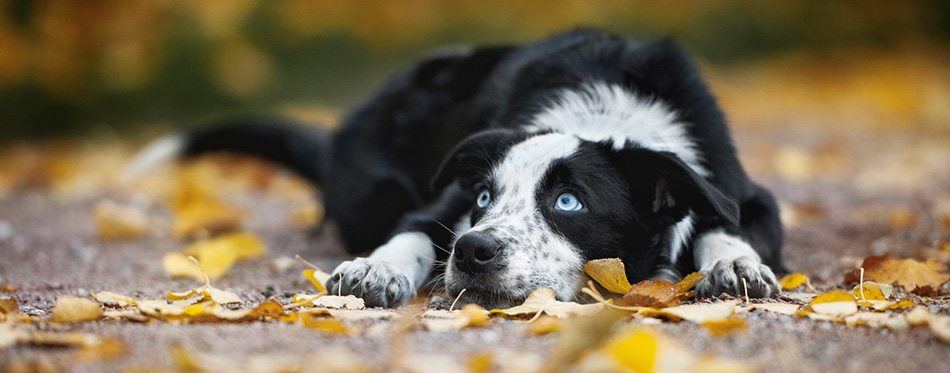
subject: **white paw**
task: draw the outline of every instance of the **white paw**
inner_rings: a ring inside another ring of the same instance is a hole
[[[749,297],[760,298],[767,298],[779,293],[779,285],[771,269],[754,258],[746,256],[736,258],[719,260],[710,268],[701,270],[707,277],[696,286],[697,294],[701,297],[708,297],[726,293],[739,296],[746,294],[742,279],[745,278]]]
[[[328,282],[326,287],[330,294],[337,294],[352,295],[362,298],[368,307],[395,307],[403,304],[415,295],[416,291],[408,275],[397,266],[391,263],[367,258],[359,258],[344,262],[335,269]]]

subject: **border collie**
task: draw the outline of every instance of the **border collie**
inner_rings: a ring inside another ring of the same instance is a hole
[[[322,187],[327,216],[337,223],[345,248],[352,254],[373,250],[370,255],[341,263],[333,273],[327,289],[361,297],[371,306],[394,307],[407,301],[429,280],[443,282],[450,296],[489,307],[517,305],[538,287],[551,287],[560,300],[575,300],[586,279],[581,266],[590,259],[620,257],[632,283],[651,278],[677,282],[683,273],[699,270],[709,276],[697,286],[699,296],[742,293],[745,278],[750,297],[770,297],[779,291],[773,270],[783,272],[780,253],[782,233],[776,205],[768,191],[750,182],[736,156],[722,112],[685,54],[670,41],[633,41],[599,31],[581,30],[560,34],[529,45],[439,50],[392,78],[369,101],[350,114],[337,132],[330,134],[283,119],[248,119],[207,130],[169,136],[147,148],[130,167],[132,175],[164,160],[216,150],[248,152],[281,163]]]

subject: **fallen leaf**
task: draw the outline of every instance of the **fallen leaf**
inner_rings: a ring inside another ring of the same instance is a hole
[[[322,205],[312,200],[310,200],[305,203],[301,204],[291,211],[288,220],[289,225],[300,228],[313,227],[319,225],[323,220],[325,215],[325,211]]]
[[[910,259],[893,259],[887,254],[879,256],[872,256],[865,258],[862,266],[865,270],[864,277],[879,283],[888,284],[896,284],[911,292],[924,295],[935,294],[940,286],[950,280],[950,270],[936,259],[932,258],[923,263]],[[845,274],[845,282],[854,283],[860,281],[860,271],[857,269]]]
[[[855,286],[852,291],[856,299],[865,300],[886,300],[890,294],[891,290],[889,285],[880,284],[866,280],[863,284]]]
[[[16,300],[12,298],[6,297],[2,297],[4,298],[0,298],[0,314],[7,315],[14,315],[19,313],[19,306]]]
[[[623,297],[622,302],[617,302],[623,306],[636,306],[656,308],[663,308],[676,306],[682,304],[681,300],[677,296],[677,285],[666,281],[657,281],[645,280],[632,286],[628,292]]]
[[[896,230],[904,230],[912,228],[917,225],[918,219],[917,214],[913,211],[907,208],[902,207],[900,208],[896,208],[891,211],[888,216],[888,222],[891,227]]]
[[[603,310],[605,307],[602,303],[586,304],[582,305],[574,302],[564,302],[556,300],[555,292],[550,288],[542,287],[531,293],[521,305],[502,310],[491,310],[491,314],[496,315],[501,315],[518,318],[528,318],[533,317],[542,312],[555,317],[563,317],[582,316],[595,314]]]
[[[63,296],[58,298],[52,312],[51,321],[58,323],[93,321],[103,318],[103,312],[99,304],[93,300],[71,296]]]
[[[679,318],[685,320],[700,324],[707,322],[722,320],[734,314],[734,312],[739,303],[738,299],[717,303],[701,303],[671,307],[661,309],[663,312],[674,315]]]
[[[125,345],[118,340],[111,338],[98,338],[97,342],[84,345],[77,355],[77,358],[81,361],[87,362],[92,361],[100,361],[118,358],[126,353]]]
[[[745,333],[747,329],[745,320],[739,317],[729,317],[724,319],[707,321],[700,324],[704,327],[714,336],[723,336],[736,333]]]
[[[794,273],[783,276],[778,282],[780,286],[783,290],[792,290],[804,285],[811,291],[816,291],[811,287],[809,278],[805,275],[800,273]]]
[[[169,274],[176,277],[192,277],[199,281],[204,278],[203,269],[211,279],[217,279],[224,275],[236,262],[258,258],[264,255],[266,251],[263,241],[255,235],[251,233],[244,232],[225,235],[214,239],[198,241],[185,248],[181,253],[175,252],[166,254],[163,260],[164,267]],[[187,256],[193,256],[201,263],[200,267],[189,260]]]
[[[781,314],[790,315],[795,315],[800,307],[800,306],[796,304],[778,303],[753,303],[749,305],[754,309],[762,310]]]
[[[865,326],[875,328],[885,328],[896,331],[905,331],[910,328],[904,317],[896,316],[892,314],[873,312],[858,312],[844,318],[844,322],[849,328],[853,328],[857,326]]]
[[[548,316],[542,316],[529,325],[528,330],[532,333],[540,335],[558,332],[563,329],[563,325],[561,320],[557,318]]]
[[[102,304],[109,307],[123,308],[135,305],[135,300],[127,296],[110,292],[103,291],[90,295],[97,301]]]
[[[318,269],[307,269],[302,271],[302,273],[313,285],[318,291],[324,291],[326,290],[323,284],[324,284],[328,281],[330,274],[329,274]]]
[[[344,326],[339,322],[335,320],[322,317],[318,314],[307,312],[298,313],[301,323],[308,328],[331,334],[347,334],[352,332],[351,330]]]
[[[912,326],[925,326],[929,328],[939,340],[950,344],[950,316],[939,315],[929,312],[925,307],[915,307],[904,315],[906,321]]]
[[[627,279],[623,262],[618,258],[609,258],[607,259],[600,259],[588,261],[583,267],[584,272],[608,291],[618,294],[625,294],[630,290],[631,286]]]
[[[693,272],[683,278],[680,282],[676,284],[677,290],[677,295],[683,300],[683,295],[688,294],[692,288],[693,288],[700,282],[706,278],[706,275],[700,272]]]
[[[816,296],[811,302],[811,304],[827,303],[832,302],[850,301],[854,301],[855,297],[850,293],[844,290],[836,290]]]
[[[320,307],[337,309],[358,310],[365,309],[365,304],[363,298],[358,298],[352,295],[341,296],[325,295],[312,300],[311,303],[316,307]]]
[[[138,208],[130,205],[125,205],[109,200],[103,200],[96,204],[93,210],[94,219],[98,230],[99,238],[104,240],[115,239],[128,239],[141,237],[147,233],[152,224],[145,212]]]
[[[0,292],[9,292],[7,293],[15,292],[17,288],[15,285],[9,284],[0,284]]]
[[[178,189],[173,202],[174,222],[172,228],[172,235],[179,238],[193,237],[202,235],[206,236],[236,230],[241,224],[245,214],[240,210],[225,204],[216,197],[199,169],[187,169],[180,174]]]
[[[858,310],[856,301],[839,301],[837,302],[828,302],[813,304],[808,307],[813,312],[831,316],[840,317],[850,315],[856,313]]]
[[[604,349],[610,353],[615,360],[619,362],[622,366],[635,372],[653,372],[656,364],[657,348],[658,342],[653,334],[643,331],[636,331],[629,334],[620,336],[616,338],[607,344]]]

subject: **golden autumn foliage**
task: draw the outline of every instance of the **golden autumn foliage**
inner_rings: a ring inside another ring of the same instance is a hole
[[[922,263],[912,259],[893,259],[887,254],[879,256],[871,256],[864,259],[862,266],[865,270],[863,278],[886,284],[895,284],[902,287],[907,291],[919,294],[935,294],[940,286],[950,280],[950,269],[935,259],[930,259]],[[845,275],[845,281],[849,283],[858,283],[860,276],[860,270],[855,269]]]

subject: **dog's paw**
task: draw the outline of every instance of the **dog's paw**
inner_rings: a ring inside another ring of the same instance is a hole
[[[750,257],[745,256],[736,258],[719,260],[711,269],[701,271],[708,277],[696,285],[697,295],[701,297],[708,297],[726,293],[739,296],[745,294],[742,278],[745,279],[749,297],[760,298],[767,298],[779,293],[779,286],[775,276],[769,267]]]
[[[337,294],[352,295],[362,298],[368,307],[395,307],[403,304],[415,294],[416,290],[412,284],[408,275],[394,264],[367,258],[359,258],[344,262],[337,267],[326,284],[326,288],[330,294]]]

